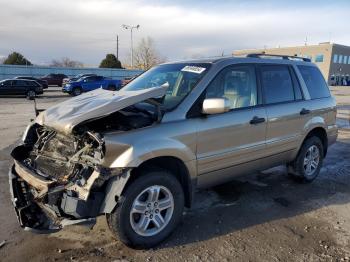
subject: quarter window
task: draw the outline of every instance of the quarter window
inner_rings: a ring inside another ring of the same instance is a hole
[[[253,106],[257,105],[257,90],[255,70],[254,66],[245,65],[240,66],[231,66],[226,68],[217,75],[214,79],[209,85],[206,91],[206,98],[226,98],[229,100],[231,109],[241,108]]]
[[[306,85],[310,95],[311,99],[314,99],[328,97],[330,96],[330,92],[328,87],[321,73],[317,67],[309,66],[298,66],[298,68]]]
[[[289,71],[288,66],[280,65],[265,65],[261,67],[261,80],[264,94],[265,98],[265,103],[267,104],[292,101],[295,100],[294,90],[293,85],[292,79]]]

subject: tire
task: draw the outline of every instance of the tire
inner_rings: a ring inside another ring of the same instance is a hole
[[[116,87],[117,86],[111,85],[110,86],[109,85],[107,89],[111,91],[116,91],[117,90]]]
[[[33,100],[34,99],[36,95],[35,91],[31,90],[29,90],[28,92],[27,90],[26,97],[28,100]]]
[[[128,246],[136,248],[150,248],[155,246],[168,237],[176,227],[181,220],[184,206],[184,195],[182,187],[178,180],[171,174],[165,170],[155,169],[151,169],[146,171],[129,185],[119,200],[116,208],[111,214],[107,214],[107,221],[108,225],[115,237],[119,239]],[[159,206],[155,204],[148,204],[150,207],[147,206],[147,201],[151,196],[146,189],[151,189],[154,193],[156,188],[160,188],[159,198]],[[139,204],[140,209],[135,213],[131,213],[132,208],[137,198],[143,205]],[[150,221],[145,231],[139,231],[142,218],[145,221]],[[164,208],[166,203],[170,206],[171,198],[173,201],[172,207],[157,212],[157,208]],[[163,217],[164,225],[159,227],[159,215]],[[148,212],[148,219],[145,213]],[[148,220],[151,219],[154,214],[153,220]]]
[[[321,141],[318,137],[314,136],[315,137],[311,137],[304,141],[303,145],[302,145],[296,158],[292,163],[288,164],[288,173],[299,182],[308,183],[312,182],[319,174],[323,163],[324,154],[324,150],[323,145]],[[316,156],[318,152],[318,159]]]
[[[74,87],[72,90],[71,94],[74,96],[78,96],[78,95],[82,94],[82,88],[80,87]]]

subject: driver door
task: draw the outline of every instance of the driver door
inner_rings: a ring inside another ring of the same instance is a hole
[[[199,187],[205,187],[210,186],[231,180],[233,177],[259,169],[261,159],[265,156],[266,140],[266,120],[267,118],[265,109],[261,104],[261,96],[257,86],[255,67],[252,65],[233,65],[227,67],[220,72],[209,85],[206,90],[205,98],[225,98],[229,100],[230,104],[230,111],[225,113],[209,115],[196,119],[197,131],[197,157],[198,183]]]

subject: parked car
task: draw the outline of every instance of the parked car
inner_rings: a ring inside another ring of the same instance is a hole
[[[50,85],[62,86],[62,85],[64,77],[65,78],[67,78],[68,77],[64,74],[49,74],[45,76],[40,78],[42,80],[46,80],[49,86]]]
[[[98,76],[94,75],[96,76],[89,76],[83,77],[73,82],[69,82],[64,85],[62,89],[63,92],[68,93],[74,96],[80,95],[81,93],[91,91],[100,88],[111,90],[116,91],[114,90],[119,90],[121,86],[121,80],[113,80],[102,76]]]
[[[43,94],[43,89],[41,85],[37,82],[32,80],[20,80],[6,79],[8,80],[4,80],[0,81],[0,95],[25,95],[28,99],[32,99],[37,95]]]
[[[46,80],[43,80],[38,78],[27,76],[19,76],[14,78],[17,79],[32,80],[37,82],[44,88],[42,89],[46,89],[48,88],[48,84]]]
[[[83,77],[90,76],[96,76],[96,74],[92,74],[88,73],[89,74],[79,74],[75,76],[70,78],[68,77],[69,78],[64,78],[63,81],[62,85],[63,87],[66,83],[71,82],[77,81],[79,79]]]
[[[98,215],[106,215],[108,225],[113,234],[126,244],[135,247],[152,247],[164,240],[175,229],[182,217],[184,206],[190,208],[197,188],[204,188],[223,183],[248,173],[264,170],[279,165],[287,165],[288,171],[297,181],[311,182],[318,176],[329,147],[337,140],[336,102],[317,66],[307,59],[287,56],[273,56],[253,54],[246,57],[237,57],[189,61],[163,64],[149,70],[117,92],[111,92],[99,89],[65,101],[42,112],[28,127],[22,144],[13,150],[14,165],[9,174],[13,201],[21,226],[36,232],[56,231],[70,224],[93,223]]]

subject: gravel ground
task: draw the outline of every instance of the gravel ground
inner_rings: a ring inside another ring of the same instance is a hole
[[[126,247],[117,240],[113,239],[103,217],[99,218],[96,226],[91,230],[83,227],[73,226],[51,235],[37,235],[23,231],[19,227],[12,209],[8,187],[7,171],[10,164],[10,151],[18,141],[29,119],[34,117],[33,102],[20,98],[0,98],[0,254],[0,261],[177,261],[348,261],[350,256],[350,95],[350,88],[339,87],[331,89],[339,104],[338,121],[340,132],[338,142],[330,148],[319,178],[311,184],[297,184],[287,176],[284,166],[262,172],[248,175],[242,180],[236,181],[207,190],[197,192],[195,204],[191,210],[186,210],[183,221],[174,234],[156,249],[146,250],[134,250]],[[37,99],[38,107],[44,108],[69,98],[57,89],[50,88],[43,96]]]

